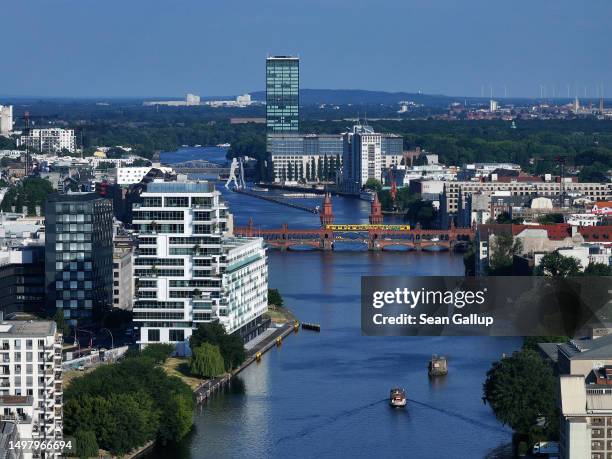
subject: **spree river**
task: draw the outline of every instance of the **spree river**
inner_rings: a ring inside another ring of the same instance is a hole
[[[284,253],[269,251],[269,284],[280,290],[286,304],[301,321],[321,323],[321,333],[302,331],[287,337],[281,346],[266,353],[261,360],[244,370],[227,391],[216,396],[197,413],[193,432],[180,444],[157,448],[147,455],[149,459],[172,458],[359,457],[463,458],[505,457],[498,451],[511,441],[511,432],[496,421],[490,408],[482,402],[482,383],[492,362],[518,348],[521,343],[516,338],[462,337],[367,337],[360,334],[360,275],[463,275],[462,256],[445,252],[432,253],[400,252],[369,253],[347,245],[346,250],[329,253],[309,251]],[[284,223],[294,226],[318,226],[318,216],[247,196],[223,192],[238,225],[245,224],[250,215],[257,227],[277,227]],[[368,221],[369,203],[355,199],[335,198],[333,204],[337,222],[356,223]],[[429,379],[426,365],[433,354],[442,354],[448,357],[449,374],[444,378]],[[389,389],[396,386],[405,387],[409,401],[406,410],[391,409],[388,404]]]

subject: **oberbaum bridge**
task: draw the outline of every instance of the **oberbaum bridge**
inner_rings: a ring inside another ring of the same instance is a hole
[[[334,224],[334,216],[332,207],[331,194],[325,193],[322,210],[319,214],[321,224],[320,228],[289,228],[288,224],[283,224],[279,229],[260,229],[255,227],[251,217],[246,226],[233,228],[235,236],[254,237],[262,237],[268,246],[284,250],[296,249],[306,247],[326,251],[334,250],[335,242],[349,242],[367,244],[368,250],[375,251],[396,249],[402,247],[408,250],[419,250],[433,251],[466,249],[475,236],[475,228],[458,228],[452,223],[449,229],[422,229],[419,223],[414,229],[407,225],[384,225],[381,205],[376,195],[372,203],[369,218],[369,224]]]

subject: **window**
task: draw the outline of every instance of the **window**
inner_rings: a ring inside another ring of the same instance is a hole
[[[173,329],[169,330],[169,341],[174,342],[180,342],[184,341],[184,330],[171,330]]]
[[[160,330],[156,329],[152,329],[148,330],[148,341],[151,342],[156,342],[160,341]]]

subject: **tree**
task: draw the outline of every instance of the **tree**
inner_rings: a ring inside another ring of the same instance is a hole
[[[90,430],[78,430],[75,434],[76,452],[76,456],[82,459],[88,459],[94,457],[99,457],[99,447],[97,442],[96,437],[94,432]]]
[[[511,233],[502,233],[494,236],[489,253],[489,264],[487,271],[489,275],[512,275],[513,256],[521,252],[522,250],[522,243],[519,238],[515,240]]]
[[[566,257],[557,252],[553,252],[543,256],[539,264],[535,269],[534,274],[540,276],[570,277],[580,275],[581,265],[579,261],[572,257]]]
[[[543,225],[548,225],[562,223],[564,222],[564,219],[563,214],[557,213],[550,213],[541,216],[537,218],[538,223],[542,224]]]
[[[512,220],[510,214],[507,212],[502,212],[497,216],[496,221],[496,223],[501,224],[508,224],[512,223]]]
[[[56,323],[58,330],[60,330],[64,336],[65,337],[70,335],[70,328],[64,317],[63,310],[62,308],[58,308],[54,316],[54,320]]]
[[[237,367],[243,363],[246,358],[243,339],[237,335],[229,335],[221,324],[217,322],[212,322],[199,325],[190,338],[190,346],[192,350],[204,343],[207,343],[218,346],[224,361],[225,370],[230,370]]]
[[[156,364],[162,364],[172,355],[175,350],[175,346],[173,344],[159,343],[151,343],[153,344],[148,344],[145,348],[139,351],[139,355],[142,357],[149,358]]]
[[[364,186],[366,189],[377,192],[378,193],[383,190],[382,189],[382,183],[378,180],[374,178],[369,178],[366,182]]]
[[[602,263],[591,263],[585,268],[584,275],[591,276],[612,276],[612,266],[607,265]]]
[[[487,373],[487,377],[483,386],[484,398],[489,404],[493,410],[497,419],[504,424],[509,426],[518,433],[527,434],[535,432],[538,418],[545,418],[544,432],[553,435],[558,427],[557,420],[556,381],[551,368],[546,364],[536,352],[527,349],[518,352],[495,363]]]
[[[218,346],[207,343],[204,343],[192,350],[192,356],[189,361],[189,369],[192,374],[205,378],[212,378],[224,373],[225,368],[224,361],[222,357]]]
[[[283,303],[284,303],[283,299],[278,290],[279,289],[268,289],[268,303],[269,305],[273,305],[279,307],[283,307]]]

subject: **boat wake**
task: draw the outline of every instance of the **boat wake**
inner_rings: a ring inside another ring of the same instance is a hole
[[[479,427],[493,431],[498,432],[507,433],[507,431],[501,427],[479,421],[473,419],[458,413],[441,408],[422,402],[412,399],[408,398],[407,400],[412,403],[431,409],[455,418],[460,419],[466,422]]]
[[[274,442],[277,445],[282,442],[293,439],[304,437],[322,428],[326,427],[340,419],[352,416],[372,407],[384,403],[388,403],[388,397],[371,403],[340,412],[332,416],[327,416],[327,419],[321,422],[306,428],[294,434],[281,437]]]

